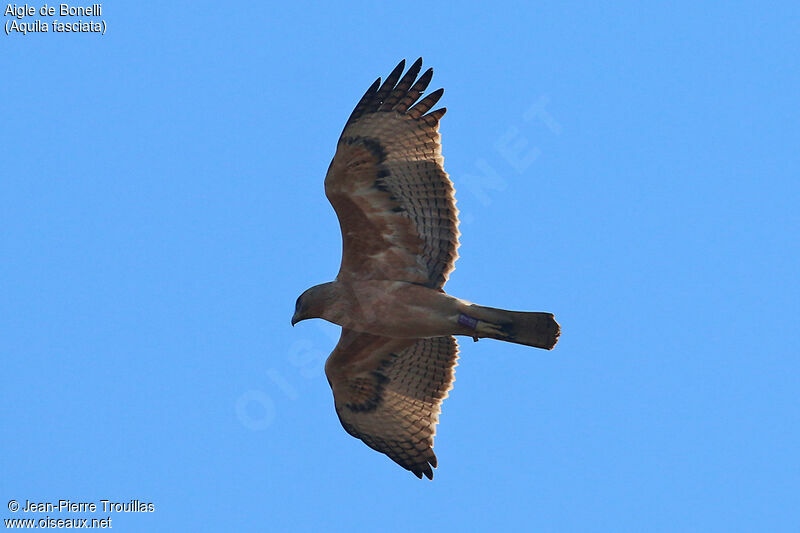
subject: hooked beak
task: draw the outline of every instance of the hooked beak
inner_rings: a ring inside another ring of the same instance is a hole
[[[294,326],[295,326],[296,323],[300,321],[300,320],[295,312],[291,320],[291,325]]]

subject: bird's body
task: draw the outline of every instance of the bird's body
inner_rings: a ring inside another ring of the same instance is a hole
[[[344,327],[376,335],[400,338],[436,337],[444,335],[457,334],[455,328],[460,310],[465,304],[446,293],[418,285],[402,281],[378,280],[366,280],[351,282],[333,282],[328,285],[334,304],[326,308],[321,318]],[[404,317],[401,321],[396,320],[398,316]]]
[[[431,68],[419,77],[421,58],[403,75],[403,60],[381,85],[379,78],[364,95],[347,122],[325,180],[325,191],[339,218],[343,240],[343,255],[339,273],[335,281],[311,287],[298,298],[292,324],[308,318],[321,318],[342,326],[342,335],[324,369],[333,390],[337,415],[347,431],[419,476],[431,477],[437,463],[432,446],[441,403],[453,385],[458,348],[454,335],[497,339],[551,350],[561,331],[551,313],[509,311],[476,305],[446,294],[443,287],[457,259],[458,220],[452,183],[444,171],[438,124],[446,109],[430,110],[443,94],[441,88],[420,99],[432,76]]]
[[[412,339],[436,337],[448,335],[460,335],[478,338],[494,338],[542,348],[551,348],[557,340],[558,329],[550,313],[526,312],[516,312],[479,306],[447,294],[443,291],[403,281],[377,280],[365,280],[349,282],[334,281],[309,289],[331,304],[324,306],[319,317],[342,327],[369,334],[402,339]],[[543,328],[529,328],[525,330],[533,333],[532,338],[518,338],[510,328],[515,324],[515,314],[529,316],[542,321]]]

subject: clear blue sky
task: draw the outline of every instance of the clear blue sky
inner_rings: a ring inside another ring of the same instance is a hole
[[[0,34],[3,61],[0,184],[0,416],[0,518],[27,516],[7,511],[7,500],[153,501],[154,514],[114,514],[115,531],[468,531],[798,531],[800,524],[799,160],[800,84],[797,61],[800,9],[795,2],[618,4],[609,9],[564,2],[441,6],[429,2],[316,4],[318,3],[103,2],[107,34]],[[418,479],[343,432],[321,367],[338,336],[338,327],[316,320],[289,327],[295,299],[308,286],[334,278],[340,258],[339,224],[323,193],[323,179],[344,122],[364,90],[403,58],[421,57],[436,70],[432,88],[444,87],[443,150],[462,214],[462,253],[447,288],[454,295],[489,306],[555,312],[564,334],[552,353],[493,341],[463,341],[456,385],[445,405],[435,447],[440,463],[433,482]]]

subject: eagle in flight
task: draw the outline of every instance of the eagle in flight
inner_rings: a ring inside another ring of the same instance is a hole
[[[346,123],[325,179],[325,192],[339,219],[343,242],[341,266],[336,280],[309,288],[297,299],[292,325],[309,318],[321,318],[343,327],[339,341],[326,363],[325,372],[333,392],[336,412],[345,430],[421,478],[432,478],[437,459],[432,448],[441,405],[452,387],[458,351],[455,335],[499,340],[552,350],[561,331],[552,314],[541,312],[517,312],[479,306],[446,294],[443,289],[458,255],[458,219],[453,184],[444,170],[438,127],[446,108],[430,111],[444,93],[441,88],[420,99],[432,79],[432,68],[418,77],[423,62],[420,57],[403,75],[405,60],[401,61],[382,84],[379,77],[361,98]]]

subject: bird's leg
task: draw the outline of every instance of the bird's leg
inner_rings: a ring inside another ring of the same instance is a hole
[[[471,329],[475,329],[479,322],[479,320],[464,314],[460,313],[457,320],[459,324],[466,326]]]
[[[475,331],[475,335],[471,336],[476,343],[480,337],[504,337],[506,336],[501,327],[489,322],[477,319],[461,313],[458,318],[458,323],[467,327]]]
[[[479,322],[478,320],[462,313],[459,314],[457,322],[462,325],[474,330]],[[479,338],[478,336],[472,336],[474,342],[478,342]]]

